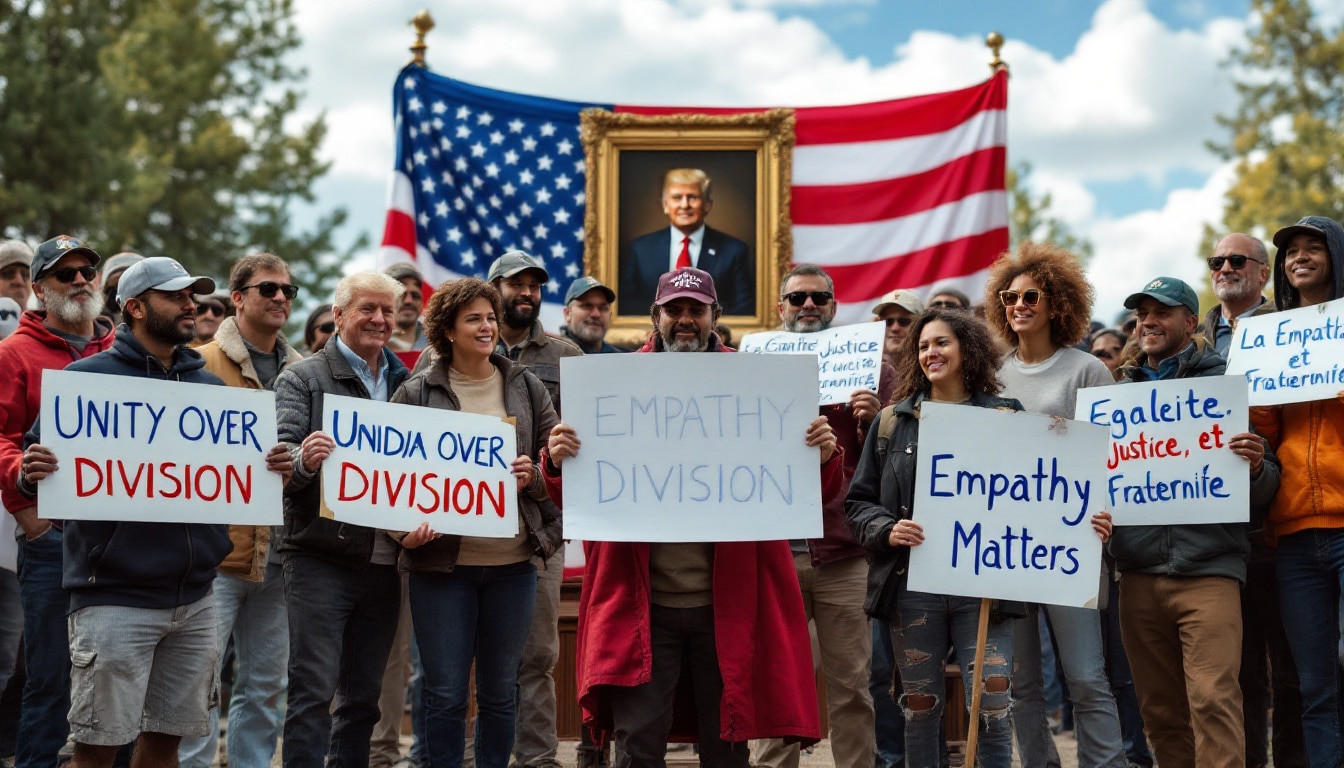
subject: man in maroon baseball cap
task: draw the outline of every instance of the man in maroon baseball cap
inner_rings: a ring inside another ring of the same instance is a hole
[[[713,279],[707,272],[691,267],[682,267],[661,275],[659,280],[652,313],[655,332],[641,351],[664,351],[687,352],[718,351],[722,346],[721,340],[713,330],[721,314]]]

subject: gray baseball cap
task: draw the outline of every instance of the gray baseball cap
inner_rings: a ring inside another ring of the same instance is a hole
[[[600,289],[605,295],[609,302],[614,302],[616,297],[614,291],[592,276],[585,276],[572,281],[565,295],[564,303],[567,304],[594,289]]]
[[[542,272],[542,282],[549,281],[549,274],[537,259],[531,255],[521,250],[513,250],[505,253],[493,262],[488,272],[487,281],[493,283],[496,279],[512,277],[524,271],[532,269]]]
[[[193,293],[199,295],[211,294],[217,289],[213,278],[193,276],[176,260],[165,257],[150,257],[136,263],[125,270],[117,287],[117,300],[124,304],[128,299],[137,297],[149,290],[158,290],[170,292],[191,288]]]

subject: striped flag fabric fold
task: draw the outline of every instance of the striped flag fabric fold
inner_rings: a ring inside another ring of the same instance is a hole
[[[1007,72],[1000,70],[984,83],[953,91],[868,104],[796,108],[791,209],[795,262],[820,264],[834,277],[838,302],[837,322],[865,321],[877,297],[904,287],[926,295],[935,287],[951,286],[976,297],[983,289],[986,269],[1009,242],[1006,179]],[[639,114],[728,114],[758,111],[763,108],[656,107],[563,101],[500,91],[460,82],[411,64],[398,75],[393,95],[397,148],[378,266],[408,260],[416,263],[431,286],[462,275],[484,276],[492,259],[510,248],[521,248],[543,260],[551,277],[543,292],[543,322],[552,329],[559,324],[559,309],[567,283],[582,275],[585,166],[579,131],[580,111],[593,107]]]

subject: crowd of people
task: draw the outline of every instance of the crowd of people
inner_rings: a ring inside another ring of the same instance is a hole
[[[562,358],[628,352],[607,340],[617,293],[592,275],[573,280],[564,296],[564,326],[548,333],[539,316],[547,268],[522,250],[497,257],[484,280],[466,277],[429,288],[411,263],[346,276],[306,320],[301,347],[283,335],[299,291],[283,258],[260,252],[236,260],[224,290],[169,258],[124,253],[105,259],[81,239],[58,235],[32,251],[21,242],[0,243],[0,293],[24,310],[0,350],[0,492],[16,526],[17,572],[0,571],[0,688],[19,686],[14,766],[269,766],[278,752],[285,767],[554,768],[560,764],[555,678],[565,545],[562,520],[565,463],[581,453],[584,436],[561,418]],[[938,767],[947,757],[945,664],[959,662],[968,706],[980,680],[979,764],[1007,768],[1015,746],[1022,766],[1060,765],[1052,733],[1060,718],[1073,722],[1080,766],[1339,766],[1342,761],[1340,602],[1344,573],[1344,398],[1251,409],[1252,430],[1226,438],[1249,478],[1249,524],[1116,526],[1104,510],[1090,520],[1106,551],[1100,610],[995,601],[981,668],[973,678],[979,599],[913,591],[905,584],[911,548],[928,545],[914,493],[921,404],[933,401],[1072,417],[1079,389],[1222,374],[1238,320],[1344,298],[1344,227],[1313,215],[1274,233],[1275,256],[1254,236],[1226,234],[1207,261],[1216,304],[1202,314],[1194,288],[1165,275],[1134,286],[1123,308],[1100,308],[1076,256],[1050,244],[1025,243],[993,264],[982,303],[956,290],[893,290],[870,309],[886,329],[879,386],[820,409],[799,441],[819,449],[823,534],[819,539],[751,542],[585,542],[576,663],[586,765],[664,766],[669,742],[694,741],[702,765],[797,768],[802,750],[826,736],[837,768]],[[264,460],[284,481],[283,526],[73,520],[41,503],[42,482],[64,465],[39,434],[42,371],[60,369],[273,391],[280,439]],[[321,426],[325,394],[503,417],[517,430],[518,531],[507,539],[379,529],[340,521],[323,512],[320,472],[337,445]],[[658,278],[647,337],[634,354],[735,351],[716,329],[724,312],[713,277],[686,254]],[[816,334],[834,323],[836,287],[824,269],[800,262],[779,284],[777,311],[781,330]],[[821,733],[813,679],[823,669],[829,732]],[[410,752],[402,755],[399,734],[407,705],[414,723]],[[1046,701],[1051,678],[1067,691],[1063,713]],[[215,702],[220,677],[232,680],[230,700]],[[1118,328],[1092,321],[1112,309]]]

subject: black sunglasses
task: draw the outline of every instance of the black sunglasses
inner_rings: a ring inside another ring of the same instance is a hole
[[[793,307],[802,307],[810,296],[815,305],[822,306],[830,303],[834,297],[833,293],[826,291],[796,291],[783,295],[782,299],[787,300]]]
[[[1014,306],[1018,303],[1020,298],[1023,304],[1028,307],[1032,307],[1036,306],[1045,294],[1041,291],[1037,289],[1029,289],[1023,292],[1012,290],[1003,290],[998,293],[1002,304],[1006,307],[1010,307]]]
[[[277,292],[282,292],[286,299],[293,300],[297,295],[300,289],[296,286],[291,284],[281,284],[270,281],[264,281],[260,283],[244,286],[238,290],[241,292],[255,287],[261,297],[269,299],[274,298]]]
[[[903,328],[911,326],[914,321],[914,317],[898,317],[892,316],[884,319],[884,322],[887,327],[891,327],[894,323]]]
[[[336,323],[333,321],[328,321],[316,326],[315,330],[328,334],[333,333],[336,329]]]
[[[212,314],[218,317],[222,317],[225,313],[225,309],[217,304],[211,303],[197,303],[196,314],[198,317],[203,316],[208,313]]]
[[[69,267],[54,269],[47,272],[44,277],[51,276],[55,277],[59,282],[66,284],[73,282],[77,274],[83,277],[86,281],[90,282],[94,281],[97,276],[97,272],[95,268],[91,266],[83,266],[81,267]]]
[[[1107,349],[1099,349],[1093,350],[1092,354],[1096,357],[1103,360],[1110,360],[1116,358],[1119,354]]]
[[[1233,269],[1238,270],[1243,268],[1248,260],[1263,264],[1260,260],[1244,255],[1238,255],[1220,256],[1214,256],[1207,259],[1208,268],[1212,271],[1217,271],[1221,270],[1225,262],[1230,262]]]

